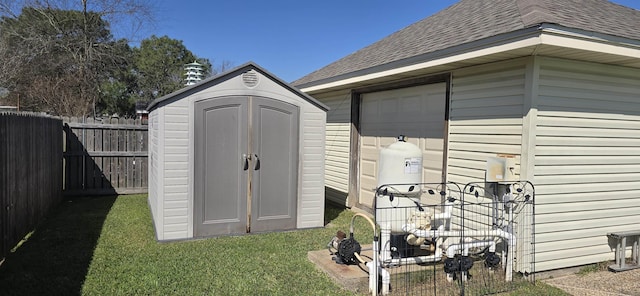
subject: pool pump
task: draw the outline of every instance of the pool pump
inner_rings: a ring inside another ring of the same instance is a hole
[[[336,263],[349,265],[364,264],[368,268],[369,278],[369,290],[374,296],[381,292],[384,296],[389,293],[390,281],[390,275],[388,271],[382,268],[379,259],[379,243],[378,228],[371,218],[361,213],[356,213],[351,220],[349,237],[347,239],[344,232],[338,231],[337,233],[327,245],[332,255],[336,256],[332,258]],[[368,262],[360,255],[362,248],[359,242],[354,239],[354,222],[357,217],[361,217],[368,221],[373,230],[373,251],[372,261]]]

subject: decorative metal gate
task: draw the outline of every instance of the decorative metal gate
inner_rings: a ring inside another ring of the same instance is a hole
[[[380,228],[379,268],[380,279],[377,287],[379,294],[400,295],[485,295],[511,291],[524,281],[534,281],[535,252],[534,247],[534,205],[535,193],[533,184],[526,180],[506,183],[460,184],[453,183],[437,184],[424,183],[416,184],[388,184],[377,187],[375,199],[375,219]]]

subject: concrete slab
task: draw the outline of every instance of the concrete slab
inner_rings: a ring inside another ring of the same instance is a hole
[[[338,264],[331,258],[334,257],[327,249],[322,250],[312,251],[308,252],[308,259],[316,265],[316,267],[324,272],[338,284],[348,290],[358,293],[364,293],[368,292],[368,270],[364,264],[356,265],[348,265]],[[362,246],[363,250],[361,254],[365,260],[371,260],[372,252],[371,245]]]
[[[323,271],[338,284],[348,290],[358,293],[369,293],[368,286],[368,278],[369,276],[367,267],[363,264],[355,265],[348,265],[338,264],[332,259],[334,256],[327,249],[308,252],[308,259],[316,265],[319,269]],[[405,265],[402,267],[387,269],[393,279],[400,279],[396,276],[411,272],[418,272],[428,270],[433,270],[434,265],[427,264],[422,266],[416,265]],[[372,261],[372,245],[363,245],[361,255],[367,262]],[[445,279],[443,272],[443,281]]]
[[[592,272],[585,274],[570,274],[562,276],[556,276],[545,279],[541,276],[536,278],[541,278],[544,283],[557,287],[574,296],[625,296],[629,295],[636,296],[640,295],[640,269],[619,272],[603,271]],[[548,277],[550,276],[545,274]]]

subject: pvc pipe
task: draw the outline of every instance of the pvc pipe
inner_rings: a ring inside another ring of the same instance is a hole
[[[377,295],[378,287],[378,277],[380,265],[379,262],[378,238],[377,227],[375,223],[367,216],[361,213],[355,213],[351,220],[350,229],[350,237],[353,237],[354,229],[354,224],[355,218],[359,216],[365,218],[369,222],[372,227],[374,232],[373,251],[373,262],[364,264],[370,268],[369,279],[369,287],[371,291],[373,296]],[[357,258],[361,261],[365,261],[361,258]]]
[[[516,241],[514,236],[511,237],[513,238],[508,240],[508,256],[505,268],[505,280],[509,282],[512,281],[513,266],[513,262],[515,251],[516,245]],[[510,202],[513,198],[512,194],[510,192],[507,196],[509,200],[509,215],[509,219],[507,227],[512,228],[508,230],[513,231],[512,227],[514,220],[514,216],[513,211],[514,213],[513,203]]]
[[[436,213],[433,218],[434,219],[440,219],[438,220],[446,219],[450,219],[453,209],[453,205],[455,205],[451,202],[447,201],[446,203],[445,201],[444,209],[443,213]]]
[[[374,270],[377,269],[377,268],[373,262],[374,261],[364,264],[367,266],[369,275],[369,284],[368,282],[369,291],[375,296],[377,292],[377,290],[375,286],[376,284],[373,282],[377,282],[377,279],[376,279],[371,275],[375,273]]]
[[[405,232],[410,233],[416,236],[421,237],[429,238],[446,237],[490,237],[488,236],[499,237],[511,241],[512,239],[515,243],[515,237],[510,233],[506,231],[501,229],[483,230],[465,230],[463,231],[459,230],[451,231],[436,229],[438,230],[424,230],[416,229],[415,224],[405,224],[402,228]]]
[[[463,256],[468,256],[468,252],[469,248],[478,247],[483,247],[490,246],[494,251],[496,247],[495,245],[495,241],[473,241],[475,242],[470,242],[459,244],[453,244],[448,247],[446,251],[446,256],[449,258],[454,258],[457,251],[459,250],[463,250]]]
[[[371,275],[376,273],[380,274],[381,280],[381,295],[387,295],[390,290],[390,272],[380,266],[376,266],[373,261],[365,264],[368,268],[370,277],[369,278],[369,288],[373,295],[377,295],[378,287],[377,288],[378,281],[377,277],[372,277]]]
[[[390,247],[391,249],[390,241],[391,233],[390,224],[388,223],[383,224],[385,225],[381,225],[381,242],[385,243],[384,244],[382,248],[381,257],[381,261],[385,262],[387,260],[392,258]]]
[[[500,237],[507,241],[508,247],[506,254],[503,254],[503,266],[505,266],[505,281],[512,281],[513,273],[513,261],[516,244],[516,240],[515,236],[507,231],[501,229],[485,230],[448,231],[436,230],[423,230],[415,229],[415,225],[411,224],[403,225],[403,230],[418,236],[430,238],[445,237]],[[513,216],[513,212],[511,209],[509,216],[510,218],[509,225],[512,225]],[[447,252],[447,256],[449,256],[449,252]]]
[[[446,212],[442,213],[436,213],[432,218],[432,220],[440,220],[451,219],[451,213],[449,212]]]
[[[378,277],[379,271],[381,268],[379,261],[379,253],[378,246],[377,235],[378,234],[374,235],[373,250],[373,264],[374,270],[373,274],[370,274],[370,281],[372,277],[374,282],[373,287],[372,294],[373,296],[377,295],[378,289]]]
[[[389,294],[390,288],[390,272],[385,269],[381,269],[382,276],[381,274],[382,280],[382,295],[386,295]]]
[[[432,263],[440,261],[442,259],[442,255],[440,254],[436,254],[438,255],[421,256],[401,258],[397,258],[389,259],[382,262],[386,266],[398,265],[409,264],[417,264]]]

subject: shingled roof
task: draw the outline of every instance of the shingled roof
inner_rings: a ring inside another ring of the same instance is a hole
[[[429,17],[415,23],[345,57],[295,81],[291,84],[302,87],[347,74],[426,54],[433,53],[452,47],[494,36],[537,26],[544,23],[555,24],[565,27],[636,40],[640,40],[640,11],[604,0],[463,0]]]

